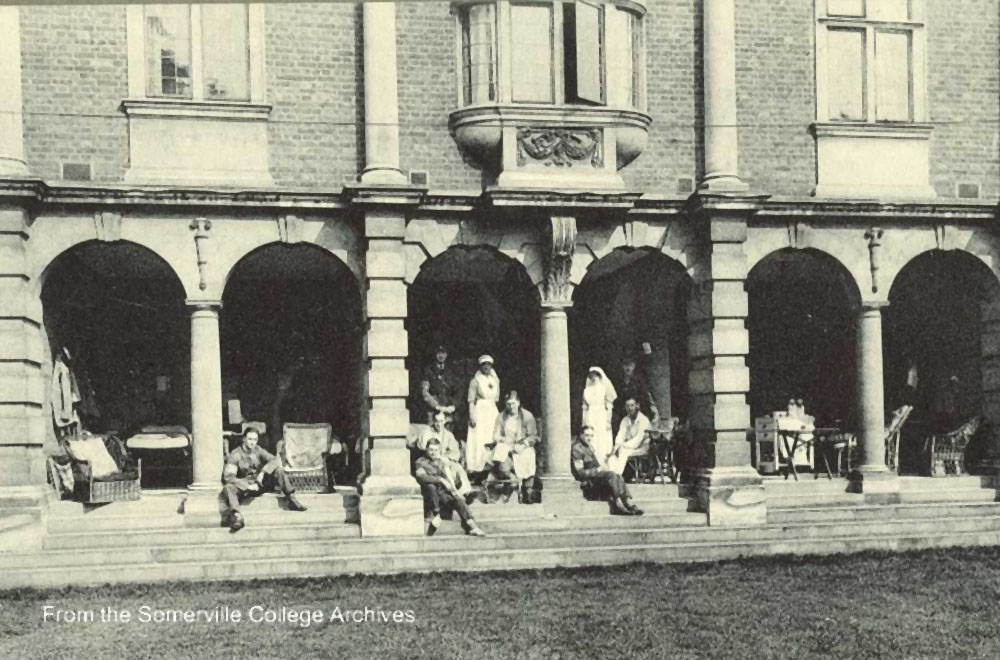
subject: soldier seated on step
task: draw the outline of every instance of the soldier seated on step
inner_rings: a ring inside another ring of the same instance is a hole
[[[458,481],[460,477],[453,462],[444,459],[441,454],[441,443],[435,439],[430,439],[425,446],[426,455],[416,460],[415,477],[419,484],[423,498],[425,515],[428,524],[427,535],[432,536],[442,524],[441,512],[457,512],[467,533],[472,536],[485,536],[484,532],[477,526],[471,511],[459,491]]]
[[[632,502],[630,493],[621,474],[611,470],[597,459],[593,446],[594,430],[591,426],[584,426],[580,434],[573,442],[571,453],[571,467],[573,475],[580,483],[585,498],[589,500],[608,500],[611,515],[642,515],[643,511]]]
[[[275,456],[259,446],[260,432],[253,428],[249,428],[244,432],[242,444],[227,455],[223,473],[224,488],[223,493],[227,503],[226,519],[233,533],[243,528],[245,524],[240,509],[240,497],[255,497],[272,489],[276,484],[287,500],[289,511],[305,511],[306,507],[294,496],[294,489],[285,474],[279,461]]]

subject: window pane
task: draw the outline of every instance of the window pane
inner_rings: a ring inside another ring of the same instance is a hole
[[[861,17],[865,15],[865,0],[828,0],[828,7],[827,14],[833,16],[852,16]],[[879,2],[882,0],[871,0],[871,2]]]
[[[891,20],[904,21],[910,19],[909,0],[869,0],[869,5],[868,10],[869,18],[876,20]]]
[[[599,104],[603,102],[603,22],[602,9],[579,1],[576,5],[575,20],[575,56],[576,86],[575,99]]]
[[[462,17],[463,29],[463,79],[465,83],[465,104],[489,102],[496,99],[494,53],[494,5],[476,5],[467,8]]]
[[[145,9],[146,89],[148,96],[167,96],[185,98],[191,98],[191,32],[190,5],[146,5]]]
[[[203,72],[206,100],[249,100],[249,63],[247,6],[240,4],[207,4],[202,6],[202,44]]]
[[[864,30],[828,30],[828,111],[830,120],[865,120],[864,74],[865,58],[864,52],[865,44]]]
[[[911,120],[910,107],[910,79],[911,75],[909,33],[877,31],[875,39],[876,76],[876,120],[885,121],[907,121]]]
[[[533,102],[553,102],[552,93],[552,57],[551,6],[511,5],[511,45],[512,95],[514,101]]]

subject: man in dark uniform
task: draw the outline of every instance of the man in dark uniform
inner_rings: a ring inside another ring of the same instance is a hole
[[[242,444],[227,456],[223,472],[224,487],[223,492],[228,505],[227,518],[232,532],[236,532],[243,528],[245,524],[240,509],[240,497],[254,497],[268,491],[276,484],[287,500],[289,509],[293,511],[305,511],[306,507],[294,496],[294,490],[276,457],[259,446],[259,431],[249,427],[244,433]]]
[[[430,439],[425,447],[426,455],[416,461],[415,477],[420,485],[427,522],[427,536],[433,535],[442,523],[441,515],[442,510],[451,510],[458,514],[466,533],[471,536],[485,536],[484,532],[478,527],[465,500],[459,493],[458,483],[461,479],[454,463],[444,460],[441,455],[441,446],[437,439]]]
[[[439,411],[445,412],[450,422],[453,418],[463,390],[463,380],[448,363],[448,354],[447,347],[442,344],[437,347],[434,363],[425,368],[420,375],[420,405],[425,414],[421,416],[421,422],[430,423],[435,413]]]
[[[654,425],[658,418],[658,410],[654,399],[644,377],[636,369],[636,358],[630,355],[624,358],[622,362],[622,375],[620,380],[615,383],[618,396],[613,405],[612,414],[612,428],[616,434],[622,419],[626,416],[625,402],[635,398],[640,410]]]
[[[608,499],[611,515],[642,515],[643,511],[632,502],[630,493],[621,475],[608,469],[597,460],[593,447],[594,430],[590,426],[585,426],[578,437],[574,440],[571,451],[571,469],[574,476],[580,482],[585,498],[594,500]]]

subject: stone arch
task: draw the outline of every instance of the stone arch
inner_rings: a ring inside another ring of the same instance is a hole
[[[522,265],[534,285],[538,286],[544,279],[544,264],[545,248],[528,228],[502,228],[487,226],[475,221],[452,218],[416,218],[407,223],[404,241],[404,252],[406,260],[405,283],[411,286],[425,264],[453,247],[489,247]]]
[[[185,306],[186,288],[169,262],[147,246],[124,240],[111,242],[92,240],[78,243],[49,262],[36,281],[42,312],[41,337],[48,350],[43,351],[42,371],[47,381],[52,374],[53,357],[63,346],[70,349],[71,369],[81,389],[80,415],[83,428],[97,432],[115,430],[126,436],[146,424],[190,426],[190,394],[189,323]],[[55,442],[55,432],[49,423],[48,442]],[[45,411],[51,411],[51,401],[45,400]]]
[[[212,229],[217,233],[210,240],[215,241],[217,263],[212,264],[212,270],[222,275],[217,283],[208,282],[210,291],[215,291],[215,297],[221,297],[234,270],[245,258],[258,251],[275,245],[298,246],[310,246],[333,257],[352,273],[360,291],[363,292],[365,282],[363,260],[358,244],[358,238],[345,223],[327,222],[308,222],[292,216],[276,222],[272,219],[247,222],[220,222]],[[282,240],[283,233],[287,240]]]
[[[947,252],[958,252],[972,256],[988,270],[1000,282],[1000,245],[994,236],[981,228],[940,227],[914,231],[888,230],[883,242],[891,249],[883,269],[886,292],[890,290],[901,272],[911,263],[926,253],[938,251]]]
[[[849,290],[852,302],[859,302],[864,296],[862,283],[870,279],[870,265],[863,237],[863,229],[811,231],[800,227],[798,239],[793,242],[789,237],[789,233],[796,230],[783,228],[769,228],[756,232],[747,243],[747,277],[762,262],[776,253],[783,251],[798,250],[824,258],[828,264],[845,276],[844,281]]]
[[[962,249],[942,250],[934,249],[922,252],[911,259],[896,273],[889,293],[889,305],[884,312],[885,392],[889,409],[906,403],[915,406],[910,420],[931,432],[951,430],[973,415],[984,415],[995,426],[1000,420],[1000,281],[982,254]],[[906,471],[927,471],[912,447],[903,446],[901,464]],[[975,442],[966,453],[967,467],[975,470],[986,446]]]
[[[268,242],[247,253],[229,269],[221,296],[220,330],[223,388],[230,398],[240,399],[243,418],[268,425],[267,443],[273,447],[281,437],[283,423],[329,423],[339,438],[358,438],[363,424],[363,381],[364,301],[355,274],[342,258],[314,242]],[[284,379],[290,379],[287,387],[280,386]]]
[[[424,422],[420,383],[421,373],[433,361],[436,346],[442,343],[449,347],[449,366],[461,384],[455,426],[458,435],[464,434],[467,411],[462,409],[466,390],[479,354],[488,353],[494,358],[502,390],[517,389],[525,406],[537,414],[540,406],[540,331],[539,294],[527,267],[517,256],[520,251],[500,249],[502,244],[466,244],[456,242],[421,263],[419,270],[408,286],[407,321],[412,420],[416,422]]]
[[[747,275],[748,311],[747,325],[749,344],[747,362],[750,374],[749,402],[754,417],[785,409],[790,397],[802,397],[805,401],[807,412],[817,417],[817,424],[833,425],[842,423],[853,415],[854,385],[856,378],[854,359],[856,341],[855,320],[861,297],[855,278],[839,259],[822,250],[784,248],[772,252],[756,262]]]
[[[635,358],[640,381],[644,381],[661,416],[688,418],[690,407],[687,384],[689,368],[688,349],[688,308],[693,278],[685,264],[669,256],[655,244],[637,248],[623,245],[603,252],[603,257],[591,260],[574,290],[574,304],[569,310],[570,369],[574,419],[578,417],[586,371],[591,365],[602,366],[617,388],[623,385],[622,361],[626,357]],[[623,415],[624,394],[615,407],[615,422]],[[649,412],[648,403],[640,402],[644,411]]]

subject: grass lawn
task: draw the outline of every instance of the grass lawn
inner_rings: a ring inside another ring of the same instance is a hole
[[[600,658],[838,658],[1000,658],[1000,547],[806,558],[765,558],[696,565],[632,565],[619,567],[468,574],[446,574],[132,586],[0,592],[0,658],[172,659],[177,658],[334,658],[553,659]],[[241,623],[143,623],[138,618],[162,615],[165,610],[210,610],[223,606],[242,611]],[[273,610],[321,610],[325,622],[304,627],[293,623],[253,623],[245,621],[254,605]],[[328,621],[339,609],[342,619],[355,610],[412,611],[412,623]],[[43,621],[43,606],[51,605],[50,618],[58,611],[93,611],[94,622]],[[130,623],[100,622],[102,606],[131,612]]]

